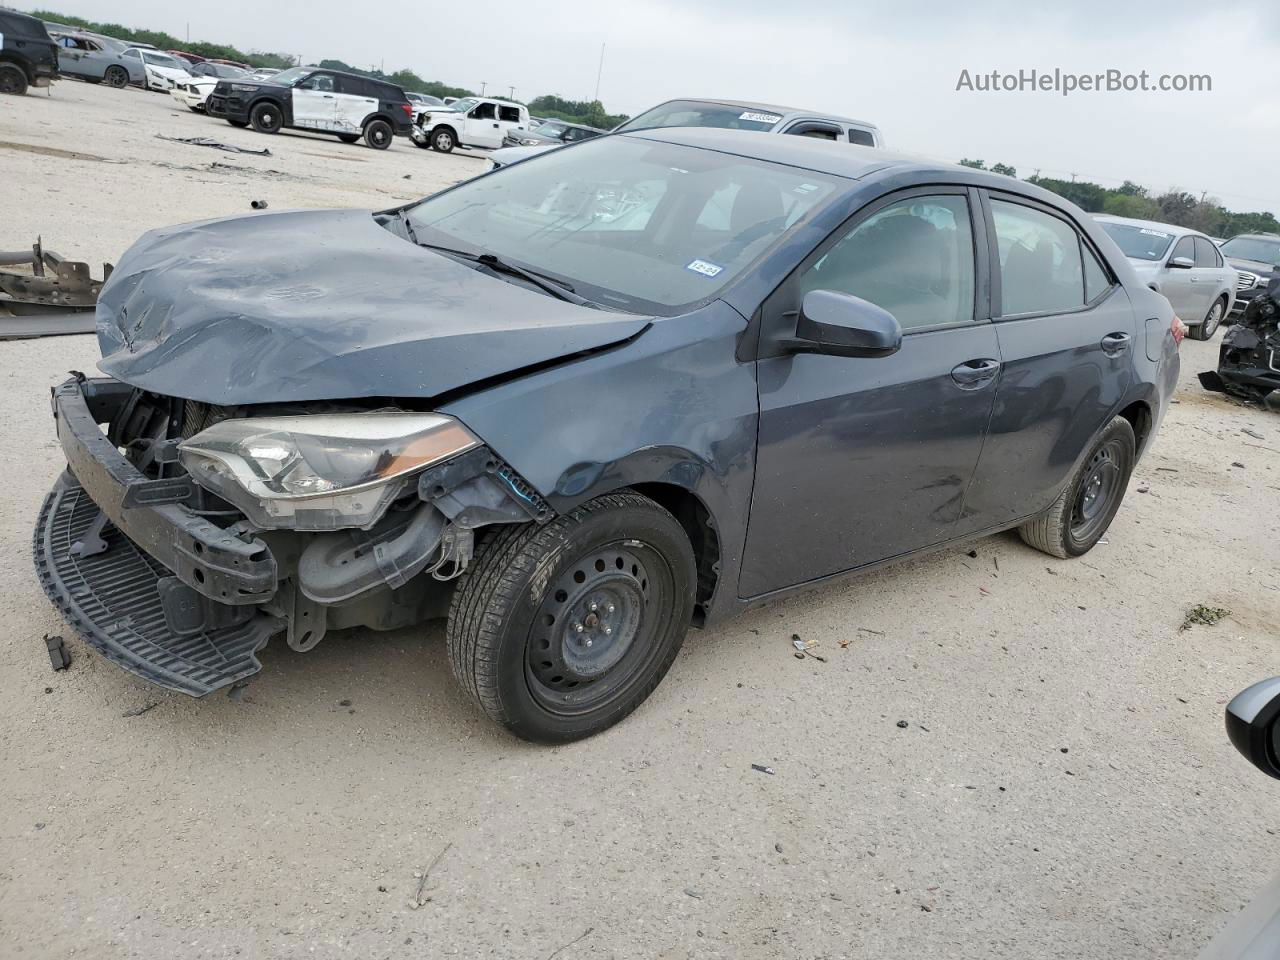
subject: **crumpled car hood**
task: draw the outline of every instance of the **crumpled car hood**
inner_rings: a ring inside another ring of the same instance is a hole
[[[99,295],[96,318],[103,373],[155,393],[226,405],[370,397],[427,398],[508,373],[621,342],[643,331],[652,319],[575,305],[493,276],[418,247],[379,226],[368,211],[289,211],[200,222],[148,232],[126,252]]]

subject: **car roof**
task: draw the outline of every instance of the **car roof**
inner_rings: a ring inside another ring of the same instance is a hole
[[[1112,215],[1099,214],[1094,215],[1094,219],[1102,223],[1110,222],[1143,228],[1152,229],[1178,237],[1190,235],[1206,237],[1208,239],[1207,235],[1199,231],[1186,227],[1155,221],[1141,219],[1121,217]]]
[[[831,119],[879,131],[877,125],[868,121],[851,118],[827,111],[793,107],[759,102],[709,97],[677,97],[663,103],[682,101],[708,103],[742,108],[748,110],[759,111],[782,115],[784,119],[795,116]]]

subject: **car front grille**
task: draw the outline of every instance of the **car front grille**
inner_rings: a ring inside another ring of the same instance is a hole
[[[1237,290],[1246,290],[1258,285],[1260,278],[1258,275],[1244,271],[1238,271]]]

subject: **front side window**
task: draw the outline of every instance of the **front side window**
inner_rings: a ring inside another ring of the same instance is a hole
[[[972,232],[967,199],[962,196],[910,197],[896,201],[863,220],[813,264],[801,277],[801,294],[818,289],[848,293],[876,304],[894,315],[904,330],[974,319],[975,268]]]
[[[293,86],[311,75],[311,69],[304,67],[294,67],[279,72],[270,77],[271,82],[274,84]]]
[[[1194,241],[1192,237],[1187,236],[1180,239],[1171,254],[1170,261],[1180,258],[1190,260],[1194,263],[1195,255]]]
[[[1086,302],[1080,239],[1075,229],[1063,220],[1034,208],[992,198],[991,206],[999,253],[1003,315],[1050,313],[1080,309]]]
[[[317,91],[318,92],[333,92],[334,88],[334,79],[331,75],[317,74],[310,77],[297,85],[297,89]]]
[[[838,177],[723,153],[623,137],[589,139],[571,151],[555,151],[463,184],[411,207],[406,216],[419,242],[489,253],[571,282],[580,294],[603,304],[637,312],[671,314],[712,297],[834,193],[842,182]]]
[[[1196,267],[1214,268],[1222,266],[1222,259],[1213,243],[1206,237],[1195,237],[1194,242]]]
[[[496,105],[491,103],[482,103],[470,111],[469,116],[474,119],[485,120],[492,120],[496,118]]]

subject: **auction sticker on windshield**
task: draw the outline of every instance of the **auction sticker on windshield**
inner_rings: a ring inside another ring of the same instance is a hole
[[[781,119],[781,115],[776,115],[765,113],[751,112],[747,111],[740,114],[739,119],[741,120],[766,123],[772,124],[777,122]]]
[[[1167,233],[1145,228],[1141,228],[1140,233],[1164,239],[1169,239],[1172,235]]]
[[[716,277],[724,268],[711,262],[699,259],[695,259],[686,266],[687,270],[709,277]]]

